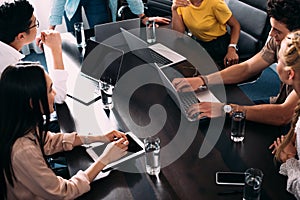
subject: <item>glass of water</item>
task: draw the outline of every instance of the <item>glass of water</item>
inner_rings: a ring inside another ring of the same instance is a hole
[[[77,42],[77,46],[83,48],[86,46],[85,39],[84,27],[83,22],[76,22],[78,23],[74,23],[75,37]]]
[[[155,21],[153,20],[148,20],[146,23],[146,31],[147,41],[150,45],[151,44],[156,42],[156,28]]]
[[[260,194],[263,177],[263,173],[260,169],[250,168],[251,169],[247,169],[245,173],[245,183],[243,196],[243,200],[259,200],[260,198]]]
[[[235,142],[242,142],[244,139],[245,135],[245,131],[246,115],[246,111],[238,108],[232,112],[231,132],[231,140]]]
[[[101,91],[101,96],[103,107],[103,109],[112,109],[113,107],[113,101],[112,99],[114,87],[112,84],[105,82],[101,81],[101,86],[99,86]]]
[[[158,137],[152,136],[144,139],[144,143],[146,155],[145,156],[146,172],[150,175],[158,175],[160,172],[160,140]]]

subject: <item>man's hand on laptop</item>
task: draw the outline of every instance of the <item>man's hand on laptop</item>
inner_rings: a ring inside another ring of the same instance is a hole
[[[182,92],[194,91],[198,89],[200,88],[198,87],[205,85],[205,84],[201,78],[199,77],[194,77],[190,78],[177,78],[173,79],[172,83],[177,91]]]
[[[224,113],[223,108],[224,104],[223,103],[209,102],[199,102],[201,103],[191,105],[187,111],[187,113],[189,116],[193,116],[195,114],[200,113],[197,118],[200,119],[206,117],[213,118],[222,116]]]

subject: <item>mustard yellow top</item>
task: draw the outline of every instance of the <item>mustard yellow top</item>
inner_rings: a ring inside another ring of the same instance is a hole
[[[191,32],[195,36],[199,39],[206,42],[214,39],[225,34],[227,30],[226,29],[226,23],[232,15],[232,13],[226,4],[224,0],[204,0],[199,7],[197,7],[191,4],[189,6],[177,8],[177,13],[182,16],[185,25]]]

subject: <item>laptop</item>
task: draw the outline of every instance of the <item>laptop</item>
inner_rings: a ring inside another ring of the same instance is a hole
[[[112,85],[115,85],[119,77],[119,73],[122,63],[124,53],[123,51],[101,43],[92,40],[88,40],[84,55],[84,59],[82,65],[81,70],[78,76],[74,79],[68,80],[69,84],[74,84],[72,85],[76,87],[72,91],[68,91],[68,96],[86,105],[89,105],[101,98],[99,90],[99,80],[103,81],[108,82]]]
[[[126,135],[127,138],[129,142],[127,153],[126,155],[118,160],[113,162],[109,164],[104,168],[103,167],[102,172],[106,172],[111,170],[115,168],[122,163],[123,163],[134,158],[136,158],[144,154],[145,152],[144,145],[142,141],[135,135],[131,132],[127,132]],[[106,146],[105,144],[101,143],[100,145],[91,147],[86,149],[87,152],[94,161],[96,161],[102,154]]]
[[[103,24],[95,25],[95,35],[96,41],[103,42],[105,41],[105,44],[109,43],[109,45],[114,46],[114,43],[121,42],[122,39],[123,41],[123,37],[119,39],[121,40],[119,41],[115,41],[114,42],[115,38],[111,36],[114,36],[121,33],[120,28],[127,29],[125,30],[135,29],[139,29],[141,23],[140,18],[133,18],[135,19],[131,19],[114,22],[107,23]],[[111,41],[108,40],[112,39],[111,40]]]
[[[180,77],[185,77],[180,72],[180,70],[177,70],[172,67],[164,68],[159,67],[159,66],[155,64],[153,65],[149,65],[154,67],[157,71],[164,85],[168,90],[168,92],[171,97],[175,102],[180,109],[182,114],[190,121],[194,121],[198,120],[198,116],[200,112],[193,115],[194,116],[189,116],[187,113],[188,108],[192,105],[195,104],[202,102],[200,101],[215,102],[220,102],[209,89],[205,88],[202,89],[196,92],[190,91],[192,92],[178,92],[172,83],[172,79]]]
[[[160,68],[164,68],[184,61],[186,60],[186,58],[165,46],[160,43],[157,43],[153,45],[148,45],[146,42],[135,35],[126,30],[122,28],[120,28],[129,48],[132,53],[147,63],[156,63]]]

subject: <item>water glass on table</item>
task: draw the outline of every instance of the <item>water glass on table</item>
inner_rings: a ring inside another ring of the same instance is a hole
[[[160,140],[158,137],[152,136],[144,139],[145,153],[146,153],[145,157],[146,171],[149,175],[158,175],[160,172]]]
[[[77,42],[77,46],[83,48],[86,46],[85,38],[84,27],[83,22],[76,22],[78,23],[74,23],[75,37]]]
[[[113,85],[107,82],[101,81],[98,83],[102,85],[100,86],[99,87],[101,91],[101,96],[103,107],[103,109],[105,109],[109,110],[113,108],[113,101],[112,99],[114,87]]]
[[[245,183],[243,195],[243,200],[259,200],[260,198],[260,194],[262,183],[263,177],[263,173],[260,169],[250,168],[251,169],[247,169],[245,173]]]
[[[231,127],[231,140],[235,142],[241,142],[244,140],[245,134],[246,113],[246,111],[241,107],[237,107],[237,108],[233,110],[232,114]]]
[[[146,31],[147,41],[150,45],[151,44],[156,42],[156,25],[154,20],[148,20],[146,23]]]

